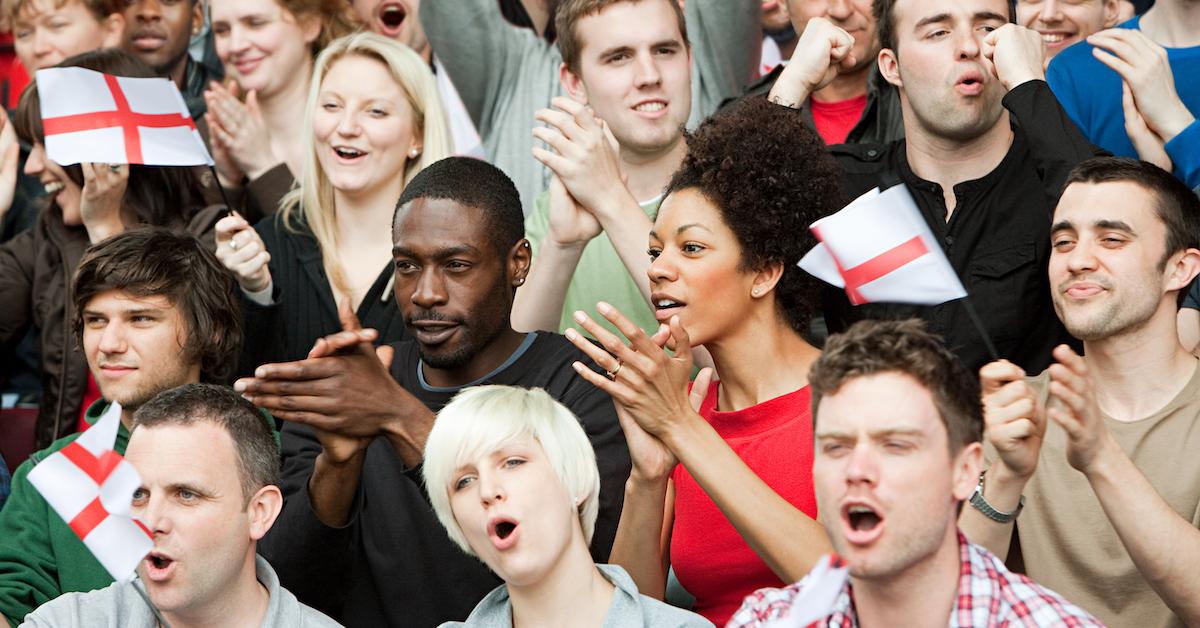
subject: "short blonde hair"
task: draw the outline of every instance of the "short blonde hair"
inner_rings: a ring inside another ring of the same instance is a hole
[[[313,117],[319,103],[321,85],[333,64],[348,56],[358,56],[382,62],[402,89],[414,113],[414,127],[424,137],[420,158],[408,160],[403,181],[406,186],[418,172],[429,165],[453,154],[452,137],[434,76],[425,61],[407,46],[373,33],[359,32],[335,40],[323,49],[315,61],[303,124],[304,161],[297,185],[281,200],[280,213],[285,225],[294,230],[298,229],[298,220],[302,219],[315,237],[321,250],[324,267],[331,270],[330,282],[336,294],[346,292],[346,283],[338,260],[337,217],[333,187],[318,161],[315,135],[312,130]],[[380,209],[391,214],[395,207]]]
[[[542,389],[528,389],[509,386],[488,385],[464,389],[439,412],[425,445],[423,473],[427,491],[435,513],[453,541],[468,554],[476,555],[468,543],[452,511],[450,500],[454,470],[467,460],[499,449],[516,440],[532,437],[539,442],[556,474],[567,490],[578,502],[577,511],[585,540],[590,546],[598,513],[600,478],[593,448],[576,416]]]

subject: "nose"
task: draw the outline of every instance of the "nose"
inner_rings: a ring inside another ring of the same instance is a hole
[[[34,143],[24,166],[24,174],[31,177],[37,177],[45,171],[45,153],[43,145],[39,143]]]
[[[665,251],[659,254],[656,258],[652,259],[647,271],[651,286],[655,286],[657,283],[674,281],[678,276],[676,266]]]
[[[343,107],[340,112],[336,129],[337,134],[344,137],[355,137],[361,134],[362,128],[357,113],[349,107]]]
[[[52,51],[52,47],[50,44],[51,39],[42,27],[34,28],[32,49],[35,57],[44,57]]]
[[[980,56],[981,48],[980,44],[982,38],[987,34],[978,31],[972,28],[958,36],[957,55],[960,60],[973,59]]]
[[[161,7],[158,0],[135,0],[135,14],[138,19],[142,21],[156,21],[161,19]]]
[[[444,305],[447,301],[444,279],[437,268],[425,268],[421,272],[411,298],[412,303],[424,309],[430,309],[438,305]]]
[[[498,474],[488,471],[481,471],[479,474],[479,493],[482,504],[490,506],[503,501],[506,497],[506,492],[503,487],[502,482]]]
[[[853,13],[853,8],[851,0],[828,0],[826,12],[827,16],[833,20],[838,21],[843,21],[849,18]]]
[[[846,468],[846,480],[849,485],[864,484],[875,485],[878,480],[878,467],[875,450],[870,443],[859,443],[853,448],[848,457]]]
[[[168,500],[162,496],[152,495],[142,502],[135,500],[131,509],[131,514],[145,525],[155,537],[169,533],[173,527],[171,518],[169,513]]]
[[[100,330],[101,336],[97,347],[100,352],[107,355],[119,355],[126,351],[127,345],[122,324],[110,321]]]
[[[1040,21],[1046,23],[1060,22],[1063,18],[1059,0],[1045,0],[1042,4],[1037,16]]]
[[[230,25],[228,29],[229,51],[232,54],[239,54],[245,52],[249,47],[249,40],[241,27],[235,23]]]
[[[658,62],[652,51],[648,51],[639,54],[635,63],[635,83],[638,88],[652,86],[661,83],[661,73],[658,67]]]
[[[1067,254],[1067,261],[1068,269],[1074,274],[1080,274],[1089,272],[1095,269],[1097,264],[1094,248],[1092,244],[1081,238],[1071,249]]]

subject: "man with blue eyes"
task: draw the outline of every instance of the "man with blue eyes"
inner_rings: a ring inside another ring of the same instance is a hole
[[[512,299],[525,285],[531,255],[523,232],[520,200],[513,182],[496,167],[480,160],[453,156],[426,167],[403,189],[393,223],[394,294],[410,340],[374,349],[377,330],[359,330],[351,313],[342,314],[345,331],[319,340],[307,360],[259,366],[255,377],[237,380],[235,388],[285,422],[281,432],[285,505],[276,525],[259,546],[286,586],[302,600],[349,626],[407,626],[431,628],[449,620],[463,620],[500,581],[487,567],[450,541],[431,507],[421,477],[425,443],[437,412],[465,387],[489,383],[543,389],[577,415],[596,454],[600,472],[599,513],[591,548],[596,561],[605,563],[612,546],[631,463],[611,398],[574,372],[571,363],[586,357],[559,334],[545,331],[521,333],[510,326]]]
[[[877,60],[881,75],[899,90],[906,139],[884,145],[856,144],[831,147],[845,171],[846,190],[850,199],[876,187],[904,183],[964,284],[999,354],[1032,371],[1048,365],[1052,348],[1067,338],[1053,314],[1044,270],[1048,254],[1049,216],[1069,168],[1096,153],[1058,105],[1045,82],[1043,64],[1044,45],[1038,33],[1009,23],[1011,6],[1007,0],[876,0],[873,6],[881,47]],[[843,294],[830,293],[825,314],[830,333],[845,329],[853,320],[922,318],[973,371],[990,358],[962,300],[932,307],[874,303],[853,308]],[[788,68],[781,75],[769,96],[775,103],[795,107],[835,78],[842,69],[855,66],[852,36],[827,21],[821,28],[807,27]]]
[[[1069,332],[1083,341],[1084,358],[1063,345],[1055,349],[1056,363],[1035,378],[1008,361],[993,362],[981,370],[989,466],[970,509],[964,509],[960,524],[971,539],[1005,556],[1015,533],[1027,575],[1057,590],[1110,625],[1158,628],[1200,623],[1200,581],[1194,575],[1200,556],[1200,428],[1200,362],[1182,347],[1176,335],[1176,316],[1181,294],[1200,271],[1200,201],[1181,181],[1149,162],[1109,157],[1086,161],[1073,171],[1053,217],[1049,277],[1055,309]]]
[[[151,609],[133,587],[143,588],[167,625],[179,627],[215,625],[238,626],[332,628],[339,624],[303,605],[281,585],[268,561],[256,555],[256,542],[270,529],[282,505],[279,483],[279,448],[272,420],[226,386],[190,383],[161,393],[137,409],[125,457],[138,473],[141,483],[132,496],[132,513],[153,535],[154,547],[137,568],[141,583],[116,583],[96,591],[64,594],[30,614],[22,625],[31,628],[84,628],[90,626],[155,627],[160,625]]]
[[[76,336],[102,397],[87,410],[86,422],[92,425],[114,401],[121,404],[121,424],[113,448],[118,453],[124,453],[134,412],[158,393],[190,382],[218,381],[229,373],[241,344],[241,325],[233,281],[211,252],[195,238],[156,228],[143,228],[113,236],[92,247],[79,262],[71,292],[74,302]],[[32,455],[14,474],[12,494],[0,514],[0,615],[16,626],[32,610],[65,592],[89,591],[107,586],[113,580],[70,528],[34,489],[27,477],[32,467],[77,438],[71,435]]]
[[[918,321],[860,321],[843,334],[832,336],[810,371],[815,447],[812,475],[821,521],[848,576],[836,597],[823,603],[810,591],[839,584],[833,576],[816,571],[797,583],[781,589],[762,589],[749,596],[727,626],[738,628],[785,625],[849,628],[857,626],[1101,626],[1095,618],[1021,574],[1009,572],[999,557],[968,540],[956,525],[959,511],[972,493],[983,461],[983,421],[978,384],[970,371]],[[808,615],[802,622],[790,614]]]

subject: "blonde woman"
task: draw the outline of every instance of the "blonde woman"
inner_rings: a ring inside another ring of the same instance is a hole
[[[632,578],[618,565],[597,565],[588,550],[598,512],[599,474],[593,449],[577,417],[543,390],[491,385],[465,389],[440,411],[427,440],[422,469],[430,502],[452,541],[484,563],[505,582],[483,598],[465,622],[446,622],[443,628],[456,626],[498,628],[532,626],[705,628],[713,625],[701,617],[639,594]]]
[[[217,224],[218,257],[238,278],[244,297],[246,340],[239,372],[250,372],[259,364],[304,359],[316,339],[340,329],[338,314],[341,307],[355,312],[361,324],[379,330],[381,344],[401,340],[404,327],[392,294],[391,225],[394,207],[404,187],[422,168],[451,154],[451,138],[434,79],[424,61],[407,47],[375,34],[359,33],[333,41],[317,58],[301,135],[305,145],[299,185],[284,198],[279,212],[252,227],[238,215],[226,217]]]
[[[248,193],[241,203],[248,215],[263,216],[276,211],[279,199],[290,189],[303,164],[305,145],[303,134],[296,132],[296,120],[300,118],[305,106],[316,56],[335,39],[355,32],[360,26],[345,0],[209,0],[214,47],[230,81],[228,86],[212,83],[205,93],[209,142],[222,184],[235,190],[244,186]]]

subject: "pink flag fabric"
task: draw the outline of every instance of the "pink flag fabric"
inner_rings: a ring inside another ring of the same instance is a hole
[[[839,212],[815,222],[810,228],[820,242],[798,264],[804,270],[830,284],[844,288],[851,302],[856,305],[874,302],[885,302],[934,305],[968,296],[966,291],[905,186],[898,185],[881,192],[875,189],[861,196]]]
[[[197,130],[183,98],[175,84],[167,79],[117,77],[77,67],[39,69],[36,75],[45,139],[44,143],[49,159],[61,165],[88,162],[169,166],[210,165],[214,163]]]
[[[137,565],[154,548],[151,533],[131,516],[132,495],[142,482],[134,467],[113,450],[121,415],[121,406],[113,402],[98,421],[69,445],[40,462],[28,475],[29,481],[64,520],[115,580],[125,582],[133,578]]]

